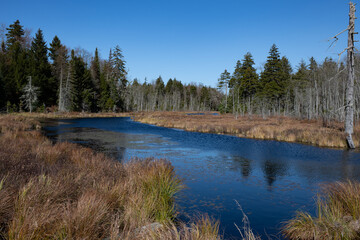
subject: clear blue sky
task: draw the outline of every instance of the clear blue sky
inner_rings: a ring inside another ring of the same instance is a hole
[[[185,83],[195,82],[215,86],[220,73],[227,69],[232,73],[237,59],[242,59],[244,54],[249,51],[253,54],[258,70],[264,64],[270,48],[273,43],[277,45],[281,54],[288,57],[295,70],[301,59],[307,60],[313,55],[317,61],[322,61],[327,55],[337,59],[337,53],[342,51],[346,44],[346,33],[335,47],[328,50],[329,44],[326,40],[347,27],[348,21],[348,0],[328,0],[324,1],[308,0],[216,0],[146,0],[92,1],[88,0],[36,1],[17,1],[3,0],[0,22],[8,26],[18,18],[23,26],[32,30],[33,35],[40,27],[43,31],[48,44],[56,34],[66,46],[73,48],[80,46],[92,53],[97,46],[102,58],[107,58],[110,48],[119,45],[123,51],[131,79],[136,77],[143,81],[146,76],[149,82],[161,75],[166,82],[172,76]]]

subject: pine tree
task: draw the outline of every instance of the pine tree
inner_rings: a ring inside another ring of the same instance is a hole
[[[54,77],[52,77],[50,64],[48,60],[48,50],[44,39],[43,34],[41,29],[39,29],[36,34],[31,46],[31,70],[34,81],[35,86],[39,87],[40,91],[39,96],[39,104],[47,106],[51,106],[56,104],[57,86],[56,81]]]

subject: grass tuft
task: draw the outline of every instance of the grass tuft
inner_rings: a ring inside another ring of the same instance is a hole
[[[286,223],[283,232],[286,237],[290,239],[359,239],[360,235],[360,212],[359,208],[360,204],[360,183],[358,182],[346,181],[348,182],[340,182],[324,185],[322,193],[317,198],[317,216],[313,217],[309,214],[305,212],[297,212],[295,217]]]

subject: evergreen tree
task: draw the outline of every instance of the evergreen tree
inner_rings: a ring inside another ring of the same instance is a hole
[[[69,76],[68,57],[68,51],[57,36],[55,36],[50,44],[49,53],[50,58],[52,61],[51,67],[52,71],[52,75],[55,79],[57,87],[58,99],[58,107],[59,111],[69,111],[69,104],[66,103],[69,101],[70,95],[69,88],[66,88],[67,85],[69,85],[69,80],[67,76]]]
[[[22,25],[20,25],[20,21],[18,20],[17,20],[7,28],[6,38],[7,40],[6,44],[8,49],[15,45],[16,43],[20,43],[21,45],[24,41],[24,37],[23,39],[24,34],[24,30]]]
[[[89,111],[93,108],[93,104],[95,104],[93,95],[94,95],[93,87],[89,70],[86,68],[86,64],[82,58],[75,55],[74,50],[72,50],[71,55],[71,59],[70,63],[71,69],[70,69],[72,89],[72,111]]]
[[[57,86],[55,78],[51,75],[51,68],[50,64],[48,60],[48,50],[44,39],[43,34],[41,29],[39,29],[36,34],[34,39],[31,45],[31,68],[32,76],[34,80],[34,85],[39,87],[40,91],[39,96],[39,102],[41,105],[50,106],[55,105],[56,103]]]
[[[241,67],[239,70],[240,80],[239,78],[240,86],[240,91],[241,95],[243,98],[247,98],[252,96],[255,94],[258,87],[258,74],[256,73],[256,69],[253,67],[255,63],[252,57],[251,53],[248,52],[244,57]]]
[[[114,111],[117,109],[124,110],[124,101],[125,93],[127,82],[127,72],[125,68],[125,63],[126,63],[122,54],[122,51],[118,45],[110,52],[109,59],[110,69],[110,75],[108,80],[109,92],[109,98],[106,104],[108,109],[110,106],[110,104],[113,104],[112,110]]]
[[[20,101],[20,97],[22,94],[22,90],[26,82],[26,77],[29,71],[28,66],[28,50],[24,46],[24,33],[23,26],[21,26],[19,20],[17,20],[7,28],[6,38],[7,36],[6,44],[6,48],[3,43],[2,50],[6,55],[4,56],[5,62],[1,69],[1,75],[3,76],[5,97],[7,102],[11,105],[15,104],[15,105],[19,106]]]
[[[279,51],[275,44],[273,44],[270,50],[269,55],[267,58],[267,61],[264,67],[264,70],[261,74],[260,81],[260,88],[261,90],[260,95],[271,101],[275,100],[279,100],[285,95],[286,80],[284,77],[282,63],[280,57]]]
[[[301,60],[300,65],[299,63],[298,69],[293,78],[293,80],[295,83],[295,87],[299,88],[299,89],[303,90],[308,86],[308,82],[309,72],[308,68],[304,60]]]
[[[61,49],[62,45],[60,39],[55,34],[55,36],[50,44],[49,52],[49,56],[55,66],[59,55],[59,50]]]
[[[94,87],[94,101],[96,102],[96,106],[95,103],[93,107],[93,111],[97,111],[98,109],[101,105],[101,80],[100,61],[98,53],[98,49],[96,47],[95,51],[95,55],[91,63],[91,75],[92,83]]]
[[[235,88],[239,86],[240,85],[241,73],[240,73],[242,65],[240,60],[238,60],[236,64],[234,72],[229,82],[229,87],[231,88]]]

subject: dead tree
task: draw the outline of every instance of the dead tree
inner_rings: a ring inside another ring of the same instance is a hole
[[[354,51],[355,17],[355,6],[351,1],[350,6],[349,18],[348,37],[347,59],[348,77],[346,87],[346,91],[345,120],[345,133],[347,134],[346,138],[348,145],[348,147],[352,149],[355,148],[352,138],[354,122],[354,100],[353,96],[354,84],[354,75],[355,77],[354,68]]]
[[[330,39],[335,39],[334,43],[338,40],[338,36],[348,30],[348,47],[343,51],[339,55],[339,60],[343,52],[347,51],[347,64],[348,76],[346,86],[345,96],[346,100],[345,105],[345,126],[346,140],[349,148],[354,150],[355,146],[352,139],[354,120],[354,98],[353,94],[354,90],[354,79],[355,75],[354,64],[354,35],[358,33],[355,32],[355,11],[356,11],[354,3],[350,2],[349,15],[349,26],[344,30]]]

